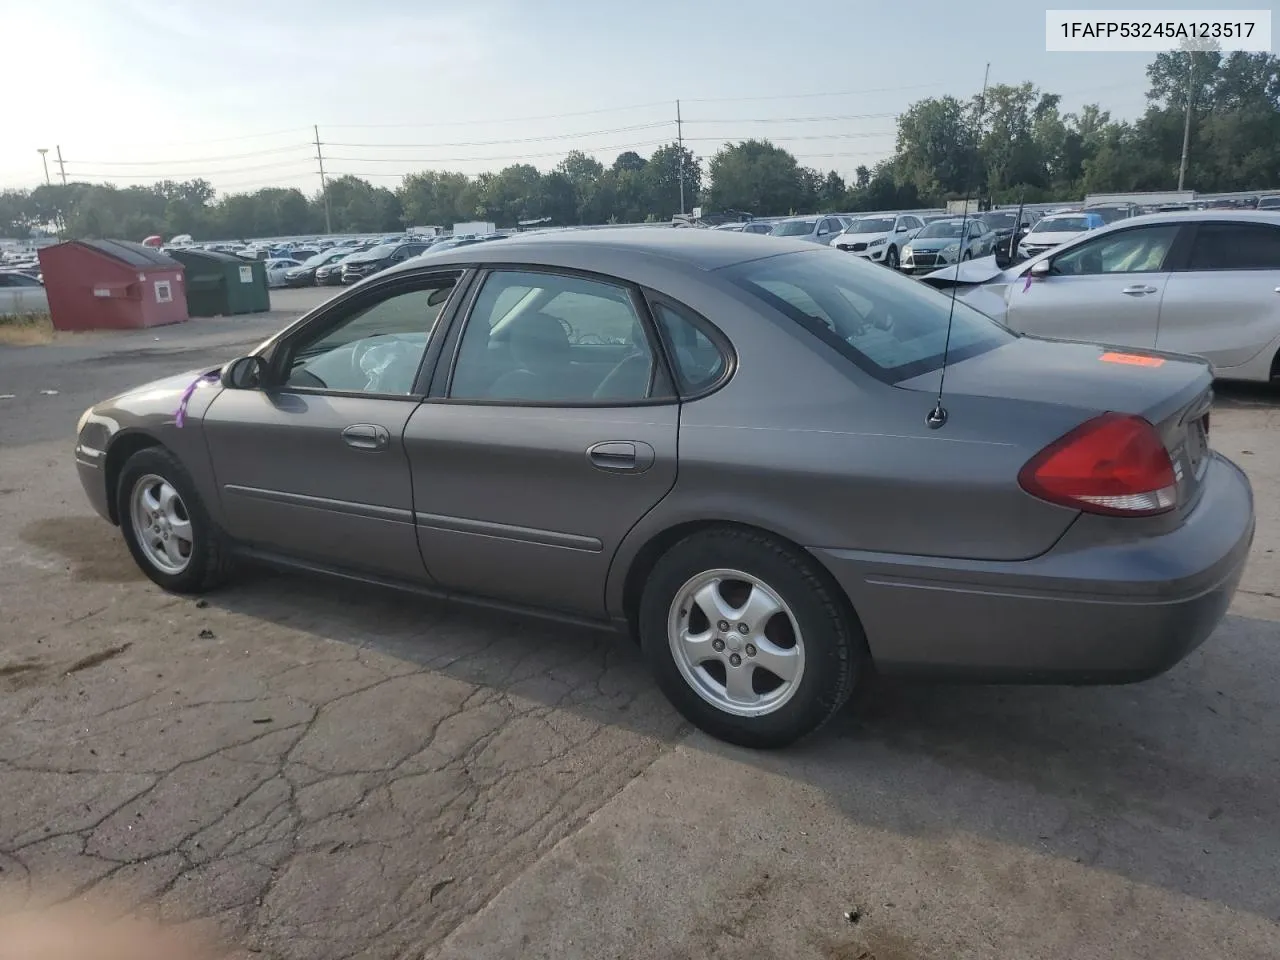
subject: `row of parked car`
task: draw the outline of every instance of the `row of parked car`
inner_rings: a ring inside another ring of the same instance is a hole
[[[1015,261],[1035,256],[1089,231],[1140,212],[1131,204],[1115,204],[1080,210],[1058,210],[1045,215],[1024,209],[1021,219],[1017,210],[998,210],[966,215],[912,212],[889,212],[857,215],[841,214],[761,220],[723,224],[713,229],[795,238],[824,244],[911,274],[924,274],[945,266],[1002,252]]]
[[[505,234],[495,233],[476,237],[438,238],[414,237],[393,239],[351,247],[336,247],[315,253],[305,259],[289,258],[273,258],[267,262],[268,283],[272,287],[333,286],[351,284],[402,262],[430,251],[440,251],[502,238]]]

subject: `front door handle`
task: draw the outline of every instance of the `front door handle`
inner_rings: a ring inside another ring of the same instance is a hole
[[[1124,288],[1121,292],[1127,295],[1134,296],[1141,296],[1156,293],[1158,288],[1142,285],[1135,285]]]
[[[383,426],[372,424],[354,424],[342,430],[342,438],[346,444],[356,449],[376,451],[386,449],[389,445],[390,438],[389,431]]]
[[[656,455],[652,447],[645,443],[633,441],[608,441],[595,444],[587,449],[587,457],[590,463],[597,468],[607,472],[627,472],[640,473],[649,469],[655,461]]]

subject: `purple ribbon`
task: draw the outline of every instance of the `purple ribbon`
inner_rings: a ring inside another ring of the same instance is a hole
[[[202,375],[196,379],[185,389],[180,398],[178,406],[175,412],[175,427],[180,428],[184,427],[186,411],[190,400],[196,389],[203,384],[215,382],[219,379],[220,374],[216,372]]]

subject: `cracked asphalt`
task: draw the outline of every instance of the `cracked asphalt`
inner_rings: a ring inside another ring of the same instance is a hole
[[[790,751],[763,755],[728,747],[689,731],[654,688],[635,649],[611,636],[435,604],[374,589],[256,571],[200,601],[164,595],[136,570],[116,531],[89,511],[70,457],[75,418],[90,402],[150,378],[233,356],[317,299],[313,290],[276,294],[279,314],[1,349],[0,432],[0,894],[33,906],[98,897],[215,938],[242,954],[290,960],[490,958],[753,957],[878,959],[1094,957],[1280,957],[1280,441],[1280,395],[1223,386],[1212,441],[1249,471],[1258,498],[1259,530],[1243,587],[1223,627],[1188,660],[1157,680],[1124,688],[1018,688],[885,685],[819,737]]]

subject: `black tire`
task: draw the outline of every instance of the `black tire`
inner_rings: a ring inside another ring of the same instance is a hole
[[[125,541],[136,563],[151,580],[166,590],[177,593],[198,593],[210,590],[225,582],[230,573],[229,554],[223,533],[211,519],[188,473],[175,455],[163,447],[149,447],[136,452],[125,463],[120,473],[116,491],[117,514]],[[186,568],[178,573],[170,573],[158,568],[149,558],[139,542],[133,521],[132,495],[137,482],[146,475],[154,475],[166,481],[177,491],[191,525],[192,543]]]
[[[970,251],[965,251],[961,258],[962,262],[968,261],[972,259],[972,255]]]
[[[896,247],[890,247],[886,253],[885,260],[885,265],[894,270],[899,269],[900,263],[899,255]]]
[[[639,624],[642,647],[660,688],[685,718],[708,734],[731,743],[752,748],[782,748],[822,727],[846,704],[860,675],[870,664],[863,632],[847,609],[835,586],[811,557],[760,532],[731,528],[719,528],[696,533],[676,544],[660,558],[648,577],[640,604]],[[723,568],[735,569],[763,581],[790,609],[804,642],[805,666],[792,697],[771,713],[746,718],[721,709],[702,696],[682,675],[668,640],[668,616],[681,588],[700,573]]]

